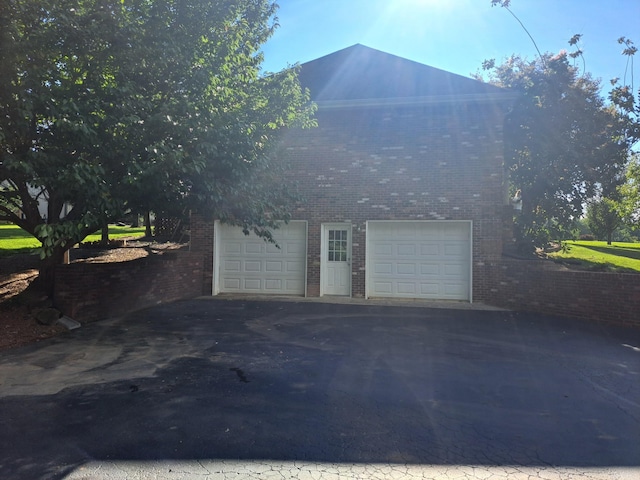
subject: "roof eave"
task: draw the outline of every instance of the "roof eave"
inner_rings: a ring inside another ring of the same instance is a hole
[[[377,98],[338,100],[316,100],[315,102],[319,109],[365,108],[384,107],[419,106],[426,106],[449,105],[474,103],[479,104],[509,104],[517,98],[517,94],[512,92],[500,92],[496,93],[491,93],[452,95],[439,95],[433,96],[411,97]]]

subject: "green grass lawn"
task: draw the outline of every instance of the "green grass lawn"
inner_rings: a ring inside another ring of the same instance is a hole
[[[5,256],[20,253],[29,253],[40,247],[41,243],[18,226],[6,224],[0,224],[0,256]],[[109,238],[114,239],[126,237],[143,237],[145,231],[144,227],[137,228],[125,227],[110,225],[109,230]],[[84,242],[98,241],[102,238],[99,231],[85,238]]]
[[[612,242],[612,245],[608,245],[603,241],[566,241],[565,243],[569,249],[565,252],[560,251],[549,255],[552,259],[561,261],[576,265],[587,269],[624,272],[627,271],[635,271],[640,272],[640,243]]]

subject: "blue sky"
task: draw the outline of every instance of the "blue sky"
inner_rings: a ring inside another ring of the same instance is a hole
[[[265,55],[264,71],[277,71],[289,65],[308,61],[358,43],[465,76],[477,71],[485,59],[494,58],[498,61],[514,53],[533,58],[536,52],[531,40],[513,17],[505,9],[491,6],[491,0],[279,0],[279,27],[275,34],[262,48]],[[555,52],[570,48],[567,42],[575,33],[581,33],[587,71],[604,80],[606,88],[611,77],[624,77],[626,57],[621,56],[622,46],[616,42],[621,35],[631,38],[640,49],[640,0],[512,0],[511,9],[527,27],[541,50]],[[636,89],[640,83],[640,52],[636,57]]]

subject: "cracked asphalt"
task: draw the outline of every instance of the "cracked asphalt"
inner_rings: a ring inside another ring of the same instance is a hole
[[[418,305],[412,307],[206,298],[159,306],[116,319],[94,323],[41,343],[0,353],[0,478],[7,479],[332,479],[640,479],[640,330],[606,326],[565,319],[513,312],[439,309]]]

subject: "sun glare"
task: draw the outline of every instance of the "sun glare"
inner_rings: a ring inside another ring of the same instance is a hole
[[[388,5],[389,10],[400,15],[419,16],[427,14],[431,14],[444,15],[455,9],[460,9],[465,0],[464,1],[458,0],[394,0],[393,2],[389,2]]]
[[[396,3],[403,4],[408,7],[424,7],[433,8],[444,9],[450,6],[453,2],[450,0],[401,0]]]

